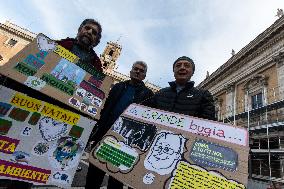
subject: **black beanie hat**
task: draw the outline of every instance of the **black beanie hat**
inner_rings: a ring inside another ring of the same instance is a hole
[[[176,60],[175,61],[173,65],[173,69],[174,69],[175,63],[181,60],[184,60],[190,62],[192,64],[193,74],[195,70],[195,65],[193,60],[190,58],[186,56],[182,56],[180,57]]]

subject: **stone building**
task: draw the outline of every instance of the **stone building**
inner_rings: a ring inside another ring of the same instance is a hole
[[[21,50],[35,38],[36,34],[31,32],[24,28],[22,28],[8,21],[3,24],[0,23],[0,66],[4,64],[14,55]],[[123,74],[117,71],[117,61],[120,55],[122,48],[117,42],[108,42],[106,47],[104,51],[101,55],[100,58],[102,62],[104,69],[104,73],[109,76],[113,78],[115,83],[117,82],[124,81],[130,79],[128,75]],[[146,81],[145,85],[153,91],[156,92],[160,89],[160,87],[151,83]]]
[[[269,180],[277,182],[284,182],[284,16],[280,15],[278,19],[269,27],[238,52],[233,54],[231,58],[199,84],[198,87],[208,89],[213,95],[215,99],[216,111],[216,117],[221,121],[237,125],[248,129],[250,134],[249,141],[251,147],[250,176],[256,179]]]

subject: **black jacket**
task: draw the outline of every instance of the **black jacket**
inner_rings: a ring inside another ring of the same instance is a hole
[[[155,108],[163,110],[192,116],[206,119],[215,120],[215,110],[213,98],[211,94],[206,90],[198,89],[194,87],[194,82],[188,82],[185,87],[177,94],[176,87],[176,82],[169,82],[170,87],[164,88],[162,89],[154,95],[153,99],[144,104],[149,106]]]
[[[92,139],[96,141],[101,139],[105,134],[111,127],[118,117],[117,117],[113,115],[113,111],[117,103],[120,99],[124,93],[128,85],[130,85],[129,81],[124,81],[126,82],[121,82],[114,85],[110,91],[107,99],[104,105],[104,108],[102,109],[100,118],[97,124],[98,128],[97,127],[97,132],[93,135]],[[145,86],[143,82],[140,82],[139,84],[135,86],[135,92],[134,97],[132,103],[141,103],[150,98],[153,96],[153,92]]]

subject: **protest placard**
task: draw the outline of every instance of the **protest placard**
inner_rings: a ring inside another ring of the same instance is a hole
[[[0,73],[31,88],[39,91],[72,107],[97,119],[100,117],[100,112],[103,107],[112,83],[113,83],[112,78],[96,70],[94,66],[87,62],[80,60],[77,56],[47,37],[42,34],[39,34],[34,41],[29,44],[21,51],[13,57],[5,64],[1,66]]]
[[[96,122],[74,113],[49,103],[32,98],[26,95],[0,85],[0,179],[4,179],[19,180],[36,184],[54,185],[65,188],[70,188],[71,184],[82,154],[84,150],[90,134]]]
[[[185,188],[242,189],[246,188],[248,176],[248,155],[249,151],[248,142],[248,134],[246,129],[222,123],[183,115],[151,108],[135,104],[131,104],[113,125],[103,138],[90,153],[90,162],[112,176],[125,183],[136,188],[151,188],[180,189]]]

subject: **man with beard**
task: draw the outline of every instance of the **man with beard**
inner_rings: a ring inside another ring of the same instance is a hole
[[[97,131],[91,138],[94,142],[93,147],[98,143],[111,127],[116,120],[131,103],[141,103],[153,96],[153,92],[144,85],[143,81],[146,76],[147,68],[147,64],[142,61],[135,61],[130,72],[130,80],[118,83],[114,85],[109,93],[108,97],[102,110],[100,119],[98,122],[98,127]],[[91,164],[89,166],[86,184],[86,189],[99,189],[104,178],[105,172]],[[108,183],[108,189],[122,189],[124,184],[110,176]]]
[[[93,49],[93,48],[99,44],[101,37],[102,28],[100,24],[100,23],[93,19],[85,19],[81,24],[78,30],[77,36],[74,40],[74,38],[68,38],[58,41],[57,42],[57,43],[70,51],[79,57],[81,62],[85,64],[88,64],[96,69],[97,71],[102,72],[102,67],[101,62],[99,58]]]

